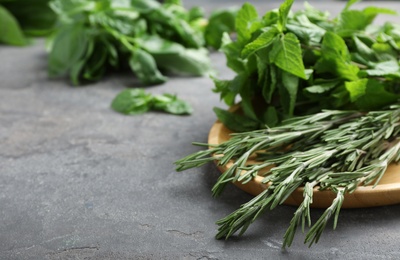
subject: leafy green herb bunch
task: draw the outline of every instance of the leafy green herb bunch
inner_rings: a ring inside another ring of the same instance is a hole
[[[367,111],[381,108],[394,102],[399,98],[400,84],[399,58],[400,50],[400,26],[389,22],[382,25],[373,25],[374,18],[379,14],[397,14],[393,10],[376,7],[368,7],[362,10],[350,9],[357,0],[351,0],[337,17],[331,19],[328,13],[316,9],[306,3],[304,9],[296,12],[290,12],[294,0],[287,0],[276,10],[268,11],[263,17],[259,17],[255,7],[246,2],[240,10],[236,18],[237,39],[233,40],[227,35],[224,36],[221,50],[225,53],[228,65],[237,75],[231,80],[223,80],[215,78],[215,90],[228,105],[232,105],[239,100],[235,97],[240,96],[240,105],[244,115],[233,114],[218,108],[214,109],[219,119],[230,129],[238,132],[257,129],[264,125],[275,126],[285,119],[297,115],[310,114],[325,109],[354,109]]]
[[[203,32],[205,23],[201,9],[195,8],[188,11],[176,0],[168,0],[161,4],[154,0],[53,0],[50,4],[52,8],[59,16],[57,31],[51,38],[49,42],[49,74],[54,77],[58,76],[69,75],[73,84],[77,85],[84,81],[95,81],[101,79],[108,70],[121,70],[130,69],[143,84],[149,85],[163,83],[167,79],[164,73],[169,73],[189,75],[206,75],[211,70],[207,50],[203,47],[205,43]]]

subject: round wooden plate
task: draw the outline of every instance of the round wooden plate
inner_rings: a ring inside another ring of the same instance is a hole
[[[372,207],[396,204],[400,203],[400,164],[391,164],[388,168],[378,185],[374,188],[372,186],[359,186],[352,194],[347,194],[346,193],[342,208],[351,208]],[[209,132],[208,143],[211,144],[219,144],[229,139],[232,132],[219,121],[216,121]],[[313,194],[313,202],[311,206],[314,208],[328,208],[336,195],[330,191],[320,191],[315,187]],[[233,183],[243,190],[255,196],[257,195],[267,188],[267,184],[262,183],[262,177],[258,175],[255,179],[245,184],[237,182]],[[301,187],[294,191],[290,197],[284,203],[288,205],[300,205],[303,200],[303,188]],[[217,166],[222,173],[229,168],[233,163],[229,163],[225,166]]]

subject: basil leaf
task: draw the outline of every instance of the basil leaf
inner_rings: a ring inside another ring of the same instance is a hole
[[[3,43],[13,45],[22,46],[27,44],[27,41],[23,34],[23,33],[18,23],[18,22],[9,11],[0,5],[0,43]]]
[[[219,49],[222,44],[222,37],[223,33],[228,32],[226,33],[231,33],[235,31],[235,20],[238,10],[234,9],[228,9],[226,10],[220,10],[212,12],[212,13],[209,19],[208,24],[205,30],[204,34],[205,40],[207,45],[212,47],[215,49]]]
[[[145,51],[140,49],[136,49],[129,61],[130,67],[137,77],[144,83],[150,85],[155,84],[159,84],[165,82],[167,78],[162,75],[158,69],[156,63],[154,59],[150,54]]]
[[[84,56],[87,49],[89,39],[86,31],[82,25],[77,25],[73,26],[63,27],[63,29],[58,32],[54,39],[51,50],[49,56],[49,75],[54,77],[55,76],[61,76],[67,73],[70,68]]]
[[[177,98],[175,95],[168,94],[164,94],[159,96],[155,96],[153,100],[153,109],[158,110],[164,111],[172,114],[181,115],[187,115],[192,113],[193,112],[193,108],[186,102]]]
[[[112,102],[111,107],[116,111],[124,114],[131,115],[135,115],[144,113],[150,110],[152,104],[152,98],[151,94],[147,94],[144,90],[140,89],[126,89],[117,95]]]

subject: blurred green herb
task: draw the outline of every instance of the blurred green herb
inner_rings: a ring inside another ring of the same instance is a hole
[[[126,89],[121,92],[117,95],[113,101],[111,107],[116,111],[128,115],[136,115],[144,113],[151,110],[159,111],[163,111],[171,114],[180,115],[186,115],[191,114],[193,110],[191,106],[186,102],[177,98],[175,95],[167,94],[158,95],[154,96],[146,92],[142,89]]]
[[[121,70],[129,68],[143,84],[149,85],[162,83],[166,81],[165,73],[170,73],[182,75],[207,75],[210,71],[210,64],[207,50],[203,47],[205,43],[203,35],[204,25],[201,11],[197,8],[185,10],[179,1],[166,1],[162,4],[153,0],[112,1],[108,0],[97,1],[91,0],[55,0],[51,2],[52,9],[59,15],[59,25],[50,43],[49,66],[49,74],[54,77],[69,74],[73,84],[77,85],[85,81],[95,81],[101,79],[108,70]]]
[[[48,7],[49,0],[0,0],[0,43],[19,46],[25,45],[29,42],[27,37],[32,36],[43,36],[48,34],[51,32],[56,20],[56,14]]]

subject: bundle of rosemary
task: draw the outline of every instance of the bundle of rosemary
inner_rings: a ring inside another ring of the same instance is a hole
[[[209,148],[188,156],[176,162],[178,171],[200,166],[214,160],[220,167],[233,163],[219,178],[212,191],[216,197],[222,192],[227,183],[234,182],[246,183],[261,175],[264,183],[269,184],[267,189],[234,212],[217,222],[219,226],[217,238],[228,238],[239,230],[241,235],[263,213],[281,204],[299,187],[304,187],[304,199],[296,211],[284,236],[283,247],[290,246],[298,227],[310,226],[304,242],[310,245],[317,242],[330,219],[334,217],[334,229],[346,193],[354,192],[359,185],[378,184],[388,165],[400,161],[400,111],[399,94],[400,72],[399,68],[400,26],[388,23],[382,26],[371,25],[373,18],[379,13],[393,14],[391,10],[374,7],[369,7],[362,10],[350,10],[350,6],[358,1],[350,1],[336,19],[329,19],[327,14],[306,5],[306,9],[295,13],[289,13],[293,0],[286,0],[278,10],[269,11],[260,19],[253,5],[245,4],[239,12],[236,21],[238,41],[231,41],[225,36],[223,49],[227,55],[228,65],[238,73],[233,80],[215,80],[216,90],[228,104],[233,104],[237,95],[241,97],[240,107],[243,115],[215,108],[218,118],[231,130],[236,131],[229,140],[220,144],[195,144]],[[310,210],[313,200],[313,192],[315,188],[336,192],[336,198],[315,223],[311,223]],[[248,159],[255,154],[257,163],[248,165]],[[272,167],[267,172],[261,171],[267,167]]]

